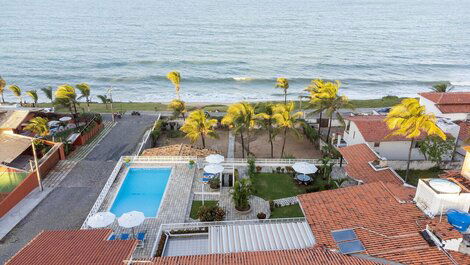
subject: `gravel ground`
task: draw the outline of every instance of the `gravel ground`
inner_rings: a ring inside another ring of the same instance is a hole
[[[156,118],[152,115],[143,115],[139,117],[127,116],[120,120],[104,139],[100,142],[86,158],[79,162],[58,186],[24,219],[0,242],[0,264],[4,263],[42,230],[79,229],[100,192],[120,156],[134,154],[145,132]],[[104,119],[110,119],[109,115]]]

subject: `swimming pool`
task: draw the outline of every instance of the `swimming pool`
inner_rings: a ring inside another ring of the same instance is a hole
[[[127,212],[132,211],[139,211],[144,213],[145,217],[156,217],[161,203],[163,199],[164,194],[171,172],[171,168],[130,168],[109,211],[113,213],[118,217]]]

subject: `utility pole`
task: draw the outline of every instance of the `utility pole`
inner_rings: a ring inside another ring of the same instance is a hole
[[[32,148],[34,160],[35,167],[36,169],[36,173],[38,181],[38,183],[40,191],[43,191],[42,181],[41,180],[40,171],[38,165],[38,161],[37,157],[36,148],[34,142],[34,137],[31,142],[32,144]],[[30,165],[32,169],[32,164],[30,161]]]
[[[112,87],[110,87],[107,92],[108,92],[109,96],[111,110],[112,116],[112,120],[114,124],[115,121],[115,117],[113,107],[112,92]]]

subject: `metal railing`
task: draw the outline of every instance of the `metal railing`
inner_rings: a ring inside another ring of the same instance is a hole
[[[122,167],[124,161],[122,157],[121,158],[117,163],[115,167],[107,181],[90,211],[81,227],[81,229],[85,229],[88,227],[87,222],[90,217],[97,212],[98,212],[111,187],[119,173]]]
[[[145,137],[144,135],[144,139],[140,145],[140,146],[136,154],[139,155],[140,155],[144,146],[145,146],[149,139],[153,130],[154,130],[157,124],[161,117],[161,114],[159,114],[152,127],[152,128],[147,131]]]

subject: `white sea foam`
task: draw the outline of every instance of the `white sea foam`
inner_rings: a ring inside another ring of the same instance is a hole
[[[251,77],[250,77],[234,77],[232,78],[236,81],[250,81],[255,79]]]

